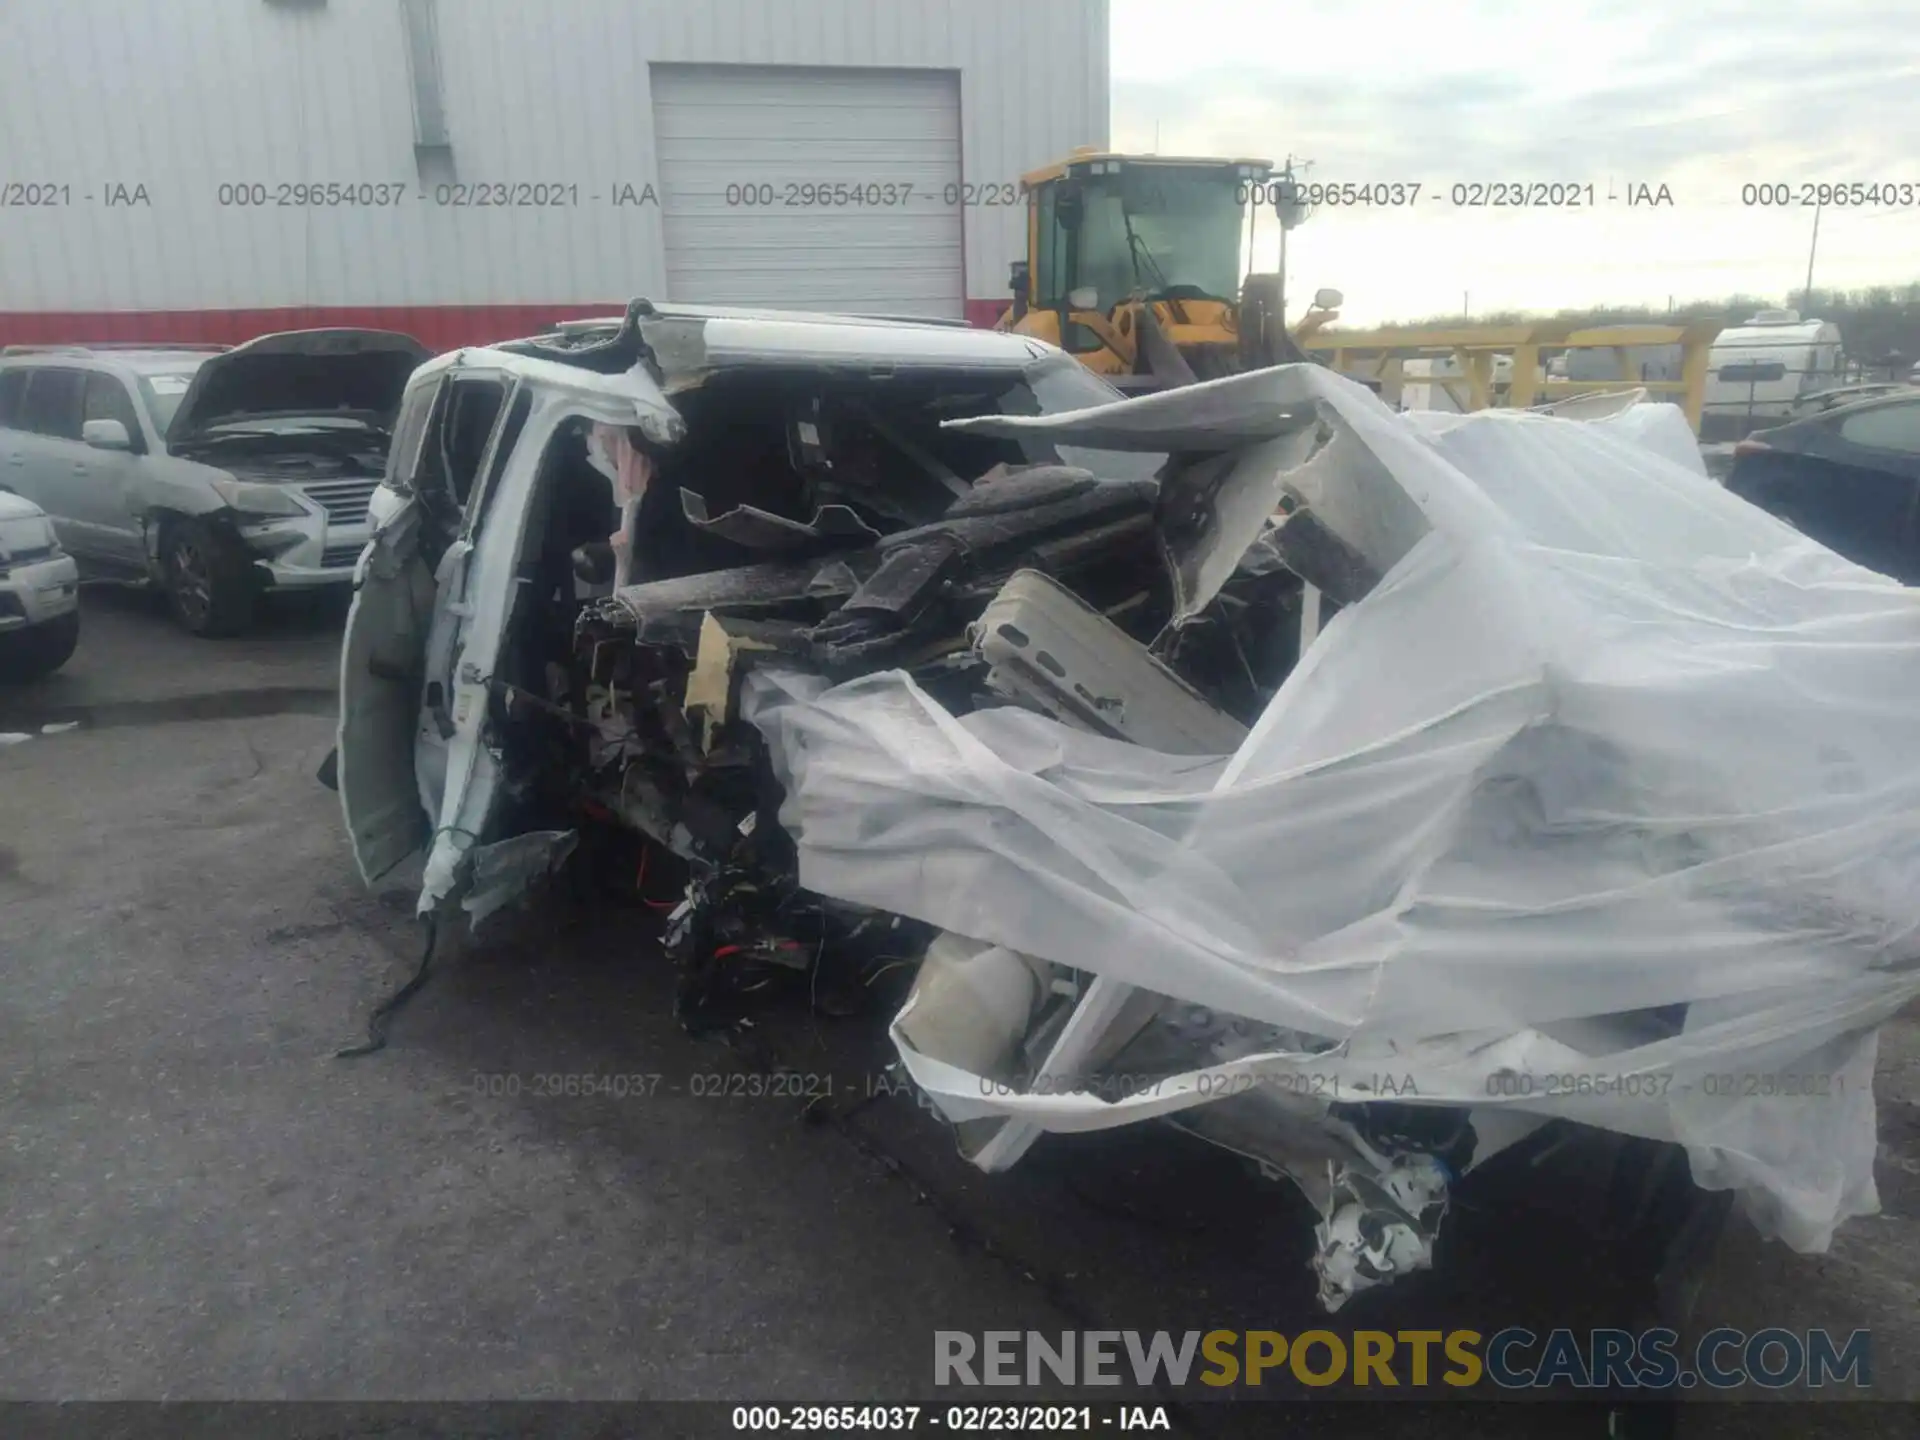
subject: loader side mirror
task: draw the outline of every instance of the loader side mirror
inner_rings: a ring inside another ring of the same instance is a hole
[[[1028,312],[1030,287],[1030,273],[1029,262],[1025,260],[1011,262],[1009,282],[1013,298],[1013,315],[1016,322]]]
[[[1327,310],[1337,309],[1343,304],[1344,298],[1342,291],[1332,288],[1322,288],[1315,292],[1313,303],[1315,308]]]

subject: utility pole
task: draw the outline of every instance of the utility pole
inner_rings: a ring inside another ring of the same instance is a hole
[[[1809,314],[1812,309],[1812,290],[1815,255],[1817,248],[1818,229],[1822,204],[1817,200],[1810,243],[1805,286],[1803,290],[1803,305]],[[1808,314],[1803,314],[1802,319],[1808,318]]]
[[[1463,290],[1463,319],[1470,318],[1470,291]]]

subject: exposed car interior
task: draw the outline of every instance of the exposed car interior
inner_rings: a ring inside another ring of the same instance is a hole
[[[624,538],[634,557],[630,584],[614,585],[607,544],[622,515],[584,414],[564,420],[545,445],[519,546],[514,614],[490,680],[490,732],[501,745],[506,792],[499,834],[579,829],[589,854],[647,839],[660,846],[656,878],[698,892],[668,948],[683,970],[685,1016],[713,1014],[798,961],[796,926],[809,932],[808,964],[825,932],[845,937],[865,923],[798,890],[773,812],[779,802],[757,740],[729,709],[734,649],[753,649],[830,677],[900,667],[958,712],[1008,704],[1008,684],[1046,691],[1050,704],[1118,737],[1162,710],[1187,714],[1215,745],[1254,720],[1297,657],[1304,581],[1264,545],[1189,624],[1168,626],[1175,602],[1157,516],[1167,455],[1074,448],[941,428],[944,420],[1053,413],[1109,402],[1114,392],[1062,355],[1027,367],[718,366],[669,386],[686,438],[664,449],[627,430],[652,471]],[[999,628],[1000,675],[968,637],[1017,572],[1032,572],[1030,602],[1059,621],[1053,652],[1011,622]],[[857,969],[867,948],[851,943],[835,952]],[[753,936],[741,951],[715,934]],[[744,849],[742,823],[760,837]],[[1119,684],[1127,701],[1098,692]],[[1327,594],[1327,615],[1347,596]]]

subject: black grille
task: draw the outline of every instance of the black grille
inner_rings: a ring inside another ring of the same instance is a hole
[[[328,545],[323,548],[321,560],[322,568],[348,567],[356,563],[363,549],[361,544]]]
[[[11,592],[0,592],[0,618],[7,618],[11,617],[24,618],[25,614],[24,608],[19,597]]]

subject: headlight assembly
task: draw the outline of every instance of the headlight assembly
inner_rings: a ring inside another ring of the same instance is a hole
[[[230,477],[218,477],[209,482],[236,512],[248,517],[271,518],[301,516],[311,513],[295,491],[283,486],[244,481]]]

